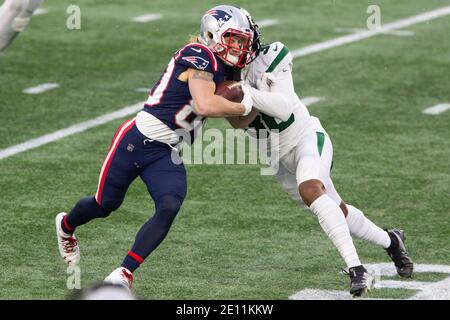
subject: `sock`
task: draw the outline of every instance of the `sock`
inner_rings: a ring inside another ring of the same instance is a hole
[[[399,242],[396,236],[388,233],[388,235],[390,238],[391,243],[389,247],[387,249],[391,250],[395,248],[398,248],[399,244]],[[387,231],[386,232],[387,234]]]
[[[92,197],[86,197],[78,201],[78,202],[68,215],[62,220],[61,224],[62,230],[66,233],[72,234],[78,226],[82,225],[94,219],[108,216],[112,212],[105,209],[96,202],[95,197],[91,196]]]
[[[361,265],[356,249],[353,243],[347,223],[340,207],[328,196],[325,194],[318,198],[311,204],[310,208],[317,217],[322,228],[338,250],[341,256],[349,268]]]
[[[384,248],[388,248],[391,244],[391,240],[388,233],[384,230],[380,228],[371,221],[357,208],[347,204],[348,211],[347,220],[348,227],[352,235],[354,235],[361,239],[369,241]]]
[[[132,272],[134,272],[139,266],[158,246],[165,238],[181,206],[181,202],[175,196],[167,195],[159,198],[155,203],[156,212],[141,228],[137,234],[134,245],[125,258],[121,266],[126,268]]]
[[[121,265],[123,267],[127,269],[132,273],[143,263],[144,259],[145,258],[143,258],[131,251],[129,251],[127,255],[123,261]]]

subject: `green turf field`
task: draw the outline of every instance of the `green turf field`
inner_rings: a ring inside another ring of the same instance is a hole
[[[405,230],[409,252],[416,263],[450,265],[450,111],[437,115],[425,115],[421,111],[433,105],[450,102],[450,36],[450,14],[438,19],[404,28],[414,32],[414,36],[382,35],[295,59],[294,70],[296,88],[301,97],[318,96],[326,99],[310,107],[311,114],[318,116],[333,140],[334,152],[333,178],[337,189],[346,201],[361,208],[369,218],[382,227],[397,227]],[[286,299],[303,288],[348,291],[349,278],[338,273],[344,263],[314,218],[286,195],[273,177],[261,175],[258,165],[189,165],[187,198],[167,238],[135,273],[134,290],[139,297],[154,299]],[[82,15],[80,30],[66,30],[68,0],[45,0],[43,6],[49,13],[36,16],[0,59],[0,150],[145,100],[147,95],[134,89],[153,86],[173,52],[186,43],[190,34],[195,34],[202,14],[218,2],[172,0],[134,1],[78,0]],[[37,148],[0,160],[0,299],[64,299],[68,296],[66,266],[59,256],[54,229],[54,217],[59,211],[68,210],[82,197],[95,193],[99,171],[112,137],[123,118]],[[448,0],[408,1],[328,0],[247,1],[232,2],[247,8],[256,20],[279,19],[279,24],[262,28],[265,41],[282,41],[292,50],[348,34],[335,32],[335,28],[365,28],[368,5],[379,4],[384,24],[450,5]],[[153,214],[153,204],[142,182],[138,179],[131,187],[121,208],[106,219],[94,221],[77,229],[81,252],[81,284],[87,286],[100,281],[119,265],[133,242],[137,230]],[[356,240],[356,245],[363,263],[390,262],[382,248]],[[402,289],[380,289],[371,295],[375,298],[408,298],[416,292]],[[37,95],[23,94],[23,90],[43,83],[58,83],[62,87]],[[163,19],[147,23],[133,23],[130,19],[147,13],[162,13]],[[438,281],[444,279],[442,274],[419,274],[416,281]],[[207,128],[229,128],[223,119],[208,120]],[[389,280],[401,280],[397,277],[385,277]]]

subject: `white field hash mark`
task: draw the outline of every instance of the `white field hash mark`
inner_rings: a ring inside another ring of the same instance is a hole
[[[46,83],[31,87],[23,90],[23,93],[30,94],[39,94],[44,92],[47,91],[61,87],[60,86],[60,85],[56,83]]]
[[[439,18],[443,16],[450,15],[450,6],[441,8],[385,25],[378,29],[359,33],[333,39],[292,51],[293,58],[296,58],[323,51],[350,43],[355,42],[375,36],[387,31],[402,29],[409,26]],[[96,125],[92,126],[85,128],[87,121],[72,126],[66,129],[63,129],[54,133],[46,135],[6,149],[0,150],[0,159],[8,157],[27,150],[32,149],[47,143],[58,140],[62,138],[75,133],[84,131]],[[120,110],[103,116],[90,121],[109,116],[116,113],[127,109],[127,107]],[[65,130],[69,130],[71,128],[72,133],[59,136],[57,133],[65,132]],[[99,125],[109,122],[105,121],[98,124]],[[129,115],[129,113],[123,115],[125,116]],[[51,139],[45,138],[51,136]],[[138,111],[140,108],[136,108]]]
[[[145,23],[158,20],[162,18],[162,14],[156,13],[149,13],[151,14],[147,14],[135,17],[131,19],[131,21],[139,23]]]
[[[446,265],[414,264],[414,273],[445,273],[449,275],[445,279],[438,281],[424,281],[398,280],[383,280],[375,283],[375,290],[378,288],[390,288],[416,290],[420,291],[407,299],[410,300],[450,300],[450,266]],[[314,289],[304,289],[290,296],[289,299],[294,300],[353,300],[348,291],[341,291]],[[371,274],[377,276],[381,275],[386,276],[393,276],[398,275],[392,263],[382,263],[378,264],[371,264],[365,265]],[[368,299],[372,300],[374,298],[359,298],[364,300]]]
[[[423,111],[424,114],[433,115],[437,115],[442,113],[448,110],[450,110],[450,103],[446,103],[444,104],[440,104],[427,108],[424,110]]]

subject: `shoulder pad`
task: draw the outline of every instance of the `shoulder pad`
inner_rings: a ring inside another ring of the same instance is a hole
[[[191,43],[182,48],[176,53],[174,58],[176,63],[192,68],[213,73],[215,73],[218,69],[217,61],[215,56],[209,48],[204,45],[197,43]]]
[[[263,69],[262,72],[276,72],[282,69],[288,65],[292,62],[292,56],[289,50],[283,43],[279,42],[276,42],[263,46],[255,62],[259,63],[258,69]]]

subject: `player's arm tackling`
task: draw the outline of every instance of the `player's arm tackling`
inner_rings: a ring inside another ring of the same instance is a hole
[[[188,83],[190,92],[195,104],[196,111],[199,115],[207,117],[222,117],[239,116],[248,114],[251,108],[252,103],[250,97],[250,103],[235,103],[215,94],[215,90],[216,86],[213,80],[213,73],[190,68],[188,71]]]

